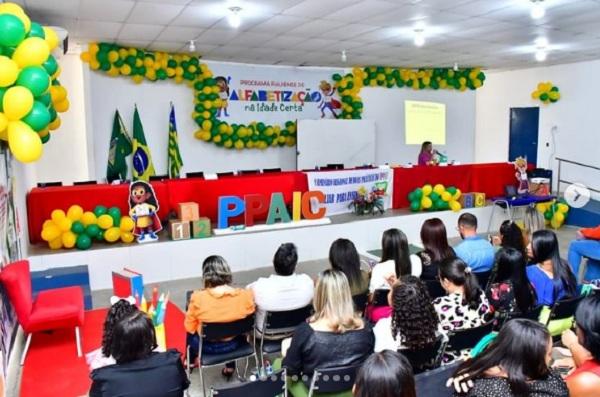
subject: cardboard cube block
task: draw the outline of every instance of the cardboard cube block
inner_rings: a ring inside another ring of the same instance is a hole
[[[177,216],[179,220],[184,221],[194,221],[199,219],[199,207],[197,203],[193,202],[185,202],[177,204]]]
[[[471,194],[475,195],[474,196],[474,207],[484,207],[486,203],[486,197],[485,193],[476,192]]]
[[[190,227],[190,221],[182,221],[177,219],[175,220],[169,220],[169,235],[172,240],[185,240],[191,238]]]
[[[460,198],[460,203],[463,209],[464,208],[473,208],[475,205],[475,195],[472,193],[463,193]]]
[[[209,218],[203,217],[198,219],[191,222],[192,228],[192,238],[199,238],[210,237],[212,232],[211,231],[211,222]]]

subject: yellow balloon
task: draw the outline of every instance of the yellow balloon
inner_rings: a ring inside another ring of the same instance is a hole
[[[84,212],[82,207],[78,205],[72,205],[68,210],[66,215],[69,220],[73,221],[77,221],[81,219],[82,217]]]
[[[89,63],[91,59],[91,56],[89,52],[85,51],[80,54],[80,59],[84,62]]]
[[[11,14],[15,16],[20,19],[23,24],[25,28],[26,33],[30,32],[31,24],[30,19],[19,5],[14,3],[2,3],[0,6],[0,14]]]
[[[559,203],[558,205],[557,203],[557,208],[560,213],[566,214],[569,210],[569,206],[563,203]]]
[[[17,47],[12,57],[13,60],[22,68],[34,65],[40,65],[45,62],[50,54],[50,50],[47,43],[44,39],[37,37],[30,37],[22,41]]]
[[[57,237],[57,238],[50,241],[49,242],[49,248],[53,250],[57,250],[61,248],[62,248],[63,244],[61,236]]]
[[[30,90],[24,87],[18,86],[13,86],[6,91],[3,98],[3,103],[4,113],[9,121],[19,120],[28,114],[33,106],[34,98]]]
[[[533,91],[531,95],[533,99],[539,99],[540,93],[538,90],[534,90],[536,91]]]
[[[66,248],[72,248],[75,246],[77,237],[73,232],[69,231],[68,231],[62,234],[62,245]]]
[[[45,220],[43,224],[42,229],[44,229],[51,226],[51,225],[55,223],[50,219],[46,219],[48,220]]]
[[[433,204],[432,200],[428,197],[423,197],[421,200],[421,206],[426,209],[431,208],[432,204]]]
[[[19,68],[17,64],[11,59],[5,56],[0,56],[0,87],[6,87],[12,85],[17,79],[19,72]]]
[[[105,231],[104,236],[105,240],[108,242],[116,242],[121,236],[121,232],[119,228],[117,227],[110,227],[109,229]]]
[[[55,29],[49,28],[51,27],[44,26],[43,29],[45,36],[45,40],[50,50],[51,51],[58,46],[59,40],[58,36],[54,30]]]
[[[61,232],[59,228],[56,224],[52,222],[51,224],[44,228],[43,229],[41,233],[41,238],[45,241],[50,241],[55,239],[61,235]]]
[[[446,202],[449,202],[452,198],[452,196],[449,192],[445,191],[441,193],[441,199]]]
[[[541,213],[545,213],[548,208],[546,203],[539,203],[536,205],[536,209]]]
[[[550,221],[550,224],[553,229],[559,229],[562,225],[562,223],[557,220],[557,219],[553,217]]]
[[[446,190],[444,186],[445,185],[440,184],[436,184],[433,189],[433,191],[439,195],[441,195]]]
[[[66,217],[66,215],[64,211],[60,209],[56,209],[51,212],[51,219],[58,225],[59,222]]]
[[[55,120],[53,121],[48,125],[49,129],[53,131],[57,129],[61,126],[61,118],[57,116]]]
[[[21,121],[14,121],[9,123],[8,130],[8,135],[9,147],[12,153],[18,161],[25,163],[36,161],[41,157],[43,149],[41,140],[38,134],[34,131],[28,125]]]
[[[422,191],[424,196],[428,196],[432,193],[433,189],[433,187],[431,185],[427,184],[422,187]]]
[[[135,225],[133,219],[127,216],[123,216],[121,219],[120,226],[120,230],[124,232],[128,232],[132,231]]]
[[[55,104],[54,105],[55,110],[58,112],[64,113],[65,112],[69,109],[70,104],[68,99],[64,99],[64,100]]]
[[[59,228],[62,232],[66,232],[70,230],[72,225],[72,221],[68,218],[64,217],[66,218],[61,219],[57,224]]]
[[[564,213],[560,212],[556,212],[553,216],[553,220],[555,220],[559,223],[562,224],[563,221],[564,223],[565,218]]]
[[[84,212],[80,220],[84,226],[87,226],[91,224],[95,224],[97,223],[97,219],[95,214],[94,213],[90,211],[85,211],[87,212]]]
[[[113,225],[113,219],[110,215],[106,214],[99,216],[97,222],[99,227],[102,229],[108,229],[112,227]]]
[[[132,243],[135,237],[131,232],[123,232],[121,235],[121,241],[125,243]]]
[[[460,198],[462,193],[460,189],[457,189],[455,194],[454,194],[452,198],[456,201]]]
[[[449,206],[452,211],[456,212],[460,211],[461,207],[460,203],[457,201],[453,200],[449,202]]]
[[[0,136],[3,140],[7,140],[8,139],[7,132],[8,123],[8,119],[4,113],[0,112]]]

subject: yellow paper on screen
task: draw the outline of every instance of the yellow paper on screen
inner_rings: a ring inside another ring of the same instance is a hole
[[[405,100],[405,128],[406,144],[420,144],[425,141],[430,141],[435,145],[444,145],[446,142],[446,105],[441,103]]]

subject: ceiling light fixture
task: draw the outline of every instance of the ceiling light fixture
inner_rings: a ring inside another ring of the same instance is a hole
[[[455,61],[453,68],[454,71],[458,71],[459,69],[458,63],[456,62]]]
[[[414,45],[418,47],[422,47],[425,43],[424,29],[415,29],[414,32]]]
[[[530,0],[532,4],[531,7],[530,11],[530,15],[532,19],[540,19],[544,17],[545,15],[545,7],[543,4],[543,0]]]
[[[195,42],[194,40],[190,40],[189,43],[189,47],[188,45],[189,52],[195,52],[196,50]]]
[[[345,63],[347,62],[347,57],[346,50],[342,50],[341,55],[341,60],[344,64]]]
[[[243,8],[236,6],[228,8],[230,12],[227,19],[229,24],[232,28],[238,28],[241,24],[241,20],[240,13],[242,9]]]
[[[547,59],[548,49],[549,44],[547,39],[544,37],[540,37],[535,40],[536,53],[535,51],[535,59],[539,62],[543,62]]]
[[[536,61],[540,62],[544,62],[547,58],[547,52],[544,50],[537,50],[535,54],[535,57]]]

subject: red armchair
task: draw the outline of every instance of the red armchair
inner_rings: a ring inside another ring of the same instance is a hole
[[[70,287],[41,291],[33,301],[29,263],[26,259],[5,266],[0,273],[0,279],[16,312],[18,321],[27,336],[26,344],[19,363],[23,365],[34,332],[46,331],[65,328],[75,327],[75,331],[78,357],[82,356],[79,327],[83,325],[84,313],[83,293],[80,287]]]

